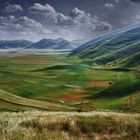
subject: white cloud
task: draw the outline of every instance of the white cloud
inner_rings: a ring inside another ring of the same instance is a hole
[[[48,33],[50,32],[39,23],[36,21],[25,16],[17,17],[11,15],[7,17],[0,16],[0,32],[2,37],[0,38],[2,39],[3,36],[7,38],[8,39],[24,39],[22,38],[26,39],[37,40],[41,34],[43,35]]]
[[[0,16],[0,28],[4,28],[10,30],[22,30],[31,29],[29,30],[36,29],[41,29],[42,27],[42,25],[41,24],[37,22],[32,19],[29,18],[25,16],[17,17],[11,15],[7,17]]]
[[[60,28],[63,27],[67,26],[67,30],[72,30],[74,29],[78,31],[83,30],[81,31],[85,30],[88,31],[86,30],[92,31],[96,30],[96,24],[97,26],[100,22],[97,17],[96,15],[92,16],[91,14],[79,9],[75,7],[68,15],[63,15],[65,14],[56,11],[53,7],[48,4],[43,5],[38,3],[36,3],[31,7],[29,8],[30,12],[34,13],[35,14],[43,16],[46,20],[47,24],[50,24],[54,26],[59,26]],[[104,28],[102,29],[106,29],[108,28]]]
[[[5,38],[5,37],[9,39],[23,39],[35,40],[39,40],[43,38],[56,38],[63,37],[68,39],[69,37],[70,39],[72,34],[68,30],[63,27],[64,28],[61,28],[57,26],[52,28],[48,27],[44,27],[43,25],[36,21],[25,16],[17,17],[16,17],[12,15],[6,17],[2,16],[0,16],[0,27],[1,39]]]
[[[135,22],[138,23],[140,22],[140,14],[139,14],[135,16]]]
[[[140,23],[140,13],[138,14],[134,15],[136,16],[131,16],[130,19],[126,20],[123,21],[123,24],[128,26],[128,23],[129,25],[131,21],[131,24],[135,24]]]
[[[112,26],[107,22],[100,22],[102,23],[98,23],[96,26],[96,30],[99,31],[104,31],[109,30],[107,31],[112,30]]]
[[[29,11],[35,14],[40,15],[46,18],[47,21],[45,21],[49,24],[54,24],[63,25],[72,24],[73,21],[67,16],[64,15],[64,14],[57,12],[56,11],[53,7],[48,4],[43,5],[39,3],[35,3],[32,7],[29,8]]]
[[[82,26],[82,25],[85,26],[86,25],[88,27],[92,27],[93,29],[94,25],[95,24],[99,21],[98,20],[96,16],[91,16],[91,14],[85,12],[85,11],[77,9],[79,8],[74,8],[71,12],[69,16],[72,20],[74,20],[76,24],[78,24]]]
[[[42,38],[59,38],[61,37],[72,40],[73,39],[91,38],[95,37],[103,32],[105,32],[112,29],[112,27],[109,23],[101,21],[100,21],[96,15],[92,15],[89,13],[76,7],[72,9],[70,13],[66,15],[60,12],[57,12],[53,7],[48,4],[43,5],[39,3],[35,3],[32,7],[29,8],[29,11],[34,15],[33,17],[37,16],[38,17],[39,15],[41,22],[43,21],[41,20],[46,21],[41,24],[41,23],[34,20],[30,18],[25,16],[17,17],[11,15],[6,17],[2,16],[0,18],[0,31],[4,34],[8,34],[4,36],[10,37],[8,36],[15,37],[23,37],[26,39],[32,38],[30,39],[34,40],[38,40]]]
[[[21,5],[15,4],[11,5],[10,3],[9,5],[7,5],[3,11],[7,12],[8,13],[13,13],[17,11],[23,11],[23,7],[22,9]]]
[[[104,6],[104,7],[109,8],[114,8],[116,6],[114,4],[110,3],[106,3]]]

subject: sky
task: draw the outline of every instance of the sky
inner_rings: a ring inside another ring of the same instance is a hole
[[[0,40],[5,40],[24,39],[28,40],[37,41],[44,38],[50,38],[54,39],[59,38],[64,38],[68,40],[87,39],[92,39],[111,31],[131,25],[136,24],[140,22],[140,0],[0,0]]]

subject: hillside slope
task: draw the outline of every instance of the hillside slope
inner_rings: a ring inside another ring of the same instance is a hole
[[[18,106],[22,106],[28,108],[29,110],[31,109],[46,110],[52,110],[50,111],[54,110],[57,111],[55,110],[59,111],[61,108],[61,110],[65,110],[72,109],[72,108],[62,105],[58,103],[47,102],[31,99],[26,98],[15,95],[4,90],[0,89],[0,103],[1,101],[6,102],[12,105],[16,105],[18,109]]]
[[[24,48],[30,46],[33,42],[25,40],[15,40],[11,41],[5,40],[4,41],[0,41],[0,49],[5,49],[18,48]]]
[[[116,31],[112,32],[103,36],[93,40],[81,46],[73,51],[71,55],[78,56],[82,58],[86,58],[91,59],[91,60],[93,63],[104,64],[110,63],[110,62],[115,64],[131,66],[134,65],[139,65],[140,63],[140,24],[138,24]],[[132,63],[135,62],[137,63]]]

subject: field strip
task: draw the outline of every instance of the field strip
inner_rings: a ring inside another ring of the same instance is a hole
[[[73,108],[71,108],[66,106],[60,105],[62,104],[58,104],[47,102],[41,101],[30,99],[29,99],[22,97],[17,96],[8,92],[4,90],[0,89],[0,100],[1,100],[11,103],[18,105],[30,107],[35,108],[47,110],[54,110],[52,109],[57,110],[61,109],[65,110],[68,109],[66,110],[70,109],[69,110]]]

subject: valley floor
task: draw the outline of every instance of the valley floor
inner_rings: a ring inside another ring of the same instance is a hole
[[[36,110],[57,111],[75,111],[80,112],[87,111],[92,111],[100,109],[107,110],[112,110],[128,112],[140,112],[140,107],[139,109],[140,101],[140,76],[139,72],[130,71],[112,70],[103,69],[103,66],[95,64],[90,65],[84,60],[80,59],[76,57],[68,57],[68,54],[63,52],[55,53],[48,53],[46,54],[42,53],[28,52],[30,53],[22,52],[11,51],[7,52],[1,52],[0,55],[0,111],[13,111],[17,112],[22,111]]]
[[[126,71],[102,69],[98,64],[89,64],[81,59],[67,56],[67,53],[61,54],[31,54],[12,52],[2,52],[0,55],[0,140],[95,140],[140,140],[140,113],[140,90],[140,73],[136,71]],[[97,112],[99,111],[105,111],[103,112]],[[125,112],[123,113],[117,113],[119,112]]]

